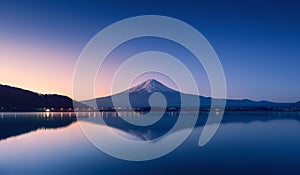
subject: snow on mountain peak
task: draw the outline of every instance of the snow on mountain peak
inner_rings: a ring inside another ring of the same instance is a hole
[[[173,93],[176,91],[166,86],[154,79],[148,79],[148,80],[138,85],[133,87],[128,90],[130,92],[146,92],[150,93],[155,92],[173,92]]]

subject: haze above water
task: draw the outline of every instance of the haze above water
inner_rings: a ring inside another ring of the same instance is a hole
[[[0,155],[0,174],[172,174],[279,174],[300,174],[299,164],[300,160],[300,113],[266,113],[262,112],[244,113],[233,112],[235,113],[226,113],[216,134],[210,142],[203,147],[198,147],[198,140],[208,113],[201,113],[195,128],[192,133],[184,143],[174,151],[167,155],[158,159],[144,162],[132,162],[120,160],[109,156],[95,148],[83,134],[74,115],[69,113],[1,113]],[[127,124],[113,112],[105,112],[103,116],[108,125],[119,134],[135,140],[150,140],[164,134],[176,122],[178,113],[166,113],[158,123],[148,127],[134,127]],[[94,113],[81,113],[82,117],[93,117]],[[189,113],[185,114],[188,120]]]

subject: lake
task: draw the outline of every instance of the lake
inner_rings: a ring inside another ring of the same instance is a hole
[[[279,113],[265,112],[225,112],[222,122],[215,135],[203,148],[198,146],[199,137],[207,118],[207,112],[200,113],[196,126],[189,137],[180,146],[170,153],[157,159],[139,162],[122,160],[109,156],[95,147],[87,138],[80,129],[78,121],[73,113],[56,113],[47,112],[43,113],[0,113],[0,174],[126,174],[244,174],[273,174],[289,174],[293,175],[300,174],[300,112],[283,112]],[[133,140],[150,140],[166,133],[176,121],[179,113],[174,112],[165,114],[157,124],[147,127],[136,127],[128,125],[114,112],[103,112],[103,117],[110,128]],[[78,114],[84,118],[90,118],[96,116],[92,111]],[[134,117],[128,112],[127,117]],[[186,113],[187,119],[190,114]]]

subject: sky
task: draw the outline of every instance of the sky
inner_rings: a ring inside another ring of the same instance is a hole
[[[227,86],[227,98],[237,99],[266,100],[278,102],[295,102],[300,100],[300,57],[300,10],[300,2],[294,1],[260,1],[256,0],[246,1],[202,1],[198,2],[190,1],[159,0],[145,1],[98,1],[94,0],[80,1],[65,1],[61,0],[45,1],[0,0],[0,83],[23,88],[42,93],[53,93],[65,95],[72,97],[72,87],[73,75],[76,63],[83,49],[93,36],[109,25],[126,18],[141,15],[162,15],[172,17],[183,21],[194,27],[205,36],[217,53],[224,70]],[[193,64],[193,55],[176,43],[159,38],[139,38],[124,43],[108,56],[108,60],[103,70],[99,71],[96,81],[96,97],[110,95],[110,85],[109,80],[113,74],[112,70],[129,56],[144,51],[156,50],[172,54],[188,65],[197,83],[200,95],[210,96],[210,88],[208,79],[201,65]],[[164,76],[153,73],[149,73],[138,78],[135,85],[149,78],[154,78],[176,89],[170,80]],[[186,88],[185,93],[190,91]]]

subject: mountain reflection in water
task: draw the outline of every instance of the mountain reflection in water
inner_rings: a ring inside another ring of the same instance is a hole
[[[152,125],[148,126],[139,126],[130,124],[121,118],[124,117],[131,117],[142,118],[143,113],[141,112],[133,113],[135,112],[123,112],[118,114],[115,112],[99,112],[98,114],[95,112],[81,112],[77,114],[81,120],[101,125],[106,125],[112,128],[117,129],[144,140],[151,140],[159,137],[163,135],[171,129],[177,121],[180,112],[167,112],[159,121]],[[69,113],[49,112],[43,112],[41,113],[1,113],[0,118],[0,140],[35,131],[41,129],[53,129],[65,127],[77,121],[75,113],[67,112]],[[248,123],[258,121],[282,120],[291,119],[300,121],[300,116],[299,112],[248,112],[225,112],[224,116],[222,120],[222,124],[231,123]],[[196,123],[195,127],[201,127],[205,125],[208,116],[208,112],[201,112]],[[183,112],[185,120],[189,120],[190,112]],[[104,119],[105,123],[101,122],[103,120],[99,120],[99,116]],[[187,128],[185,126],[181,126],[179,130]]]

